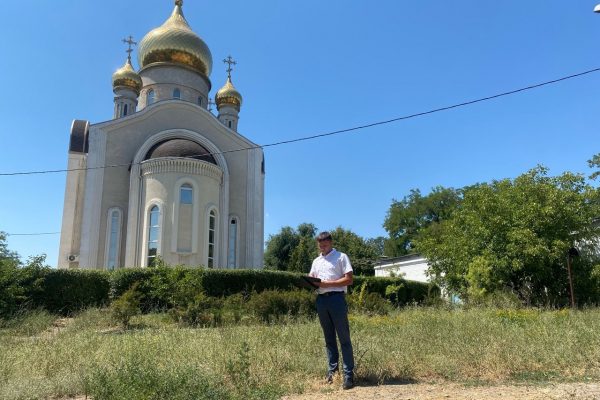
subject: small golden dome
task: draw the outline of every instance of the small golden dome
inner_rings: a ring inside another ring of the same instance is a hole
[[[112,80],[113,90],[117,90],[119,88],[129,88],[135,91],[138,96],[142,87],[142,82],[141,78],[135,71],[132,66],[130,58],[128,58],[124,66],[117,70],[112,76]]]
[[[233,85],[229,76],[226,83],[216,94],[215,99],[218,108],[224,105],[230,105],[234,106],[239,113],[242,102],[242,96]]]
[[[208,47],[202,39],[192,31],[185,18],[182,11],[182,0],[176,0],[174,9],[171,15],[162,26],[154,29],[145,36],[140,43],[138,53],[138,62],[141,68],[143,68],[153,63],[164,62],[171,62],[185,65],[190,67],[207,77],[210,75],[212,67],[212,56]]]

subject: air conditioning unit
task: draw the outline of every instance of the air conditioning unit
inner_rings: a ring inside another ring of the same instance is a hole
[[[79,260],[79,255],[72,254],[67,257],[67,258],[69,262],[78,262]]]

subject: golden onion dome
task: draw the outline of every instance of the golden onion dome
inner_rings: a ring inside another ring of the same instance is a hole
[[[210,75],[212,67],[212,56],[208,47],[202,39],[192,31],[185,18],[182,11],[182,6],[183,0],[176,0],[174,9],[170,17],[165,21],[163,25],[150,31],[140,42],[138,53],[138,62],[141,68],[143,68],[153,63],[166,62],[170,62],[185,65],[208,77]]]
[[[239,112],[242,102],[242,96],[233,85],[229,76],[226,83],[217,93],[215,97],[215,102],[218,108],[224,105],[231,105],[235,107]]]
[[[132,66],[130,58],[128,58],[124,66],[117,70],[112,76],[112,80],[113,90],[117,90],[119,88],[129,88],[135,91],[138,96],[142,87],[142,80],[140,76],[136,73]]]

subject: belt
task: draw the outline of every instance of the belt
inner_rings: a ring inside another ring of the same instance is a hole
[[[319,296],[326,296],[326,297],[335,295],[344,294],[346,293],[343,291],[329,291],[331,292],[327,292],[319,294]]]

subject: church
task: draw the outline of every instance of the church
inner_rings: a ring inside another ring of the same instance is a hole
[[[235,62],[230,56],[226,59],[228,79],[211,100],[210,76],[213,62],[211,52],[206,44],[190,27],[183,13],[183,0],[176,0],[174,10],[164,23],[145,35],[137,48],[139,71],[134,70],[131,59],[133,39],[124,40],[129,46],[126,63],[113,74],[114,115],[111,121],[95,123],[83,120],[74,120],[71,127],[68,154],[68,164],[58,264],[59,268],[97,268],[109,270],[126,267],[146,267],[154,265],[159,258],[170,265],[200,265],[210,268],[263,268],[265,162],[262,148],[237,132],[242,97],[232,83],[231,74]],[[219,113],[215,116],[211,111],[213,103]]]

